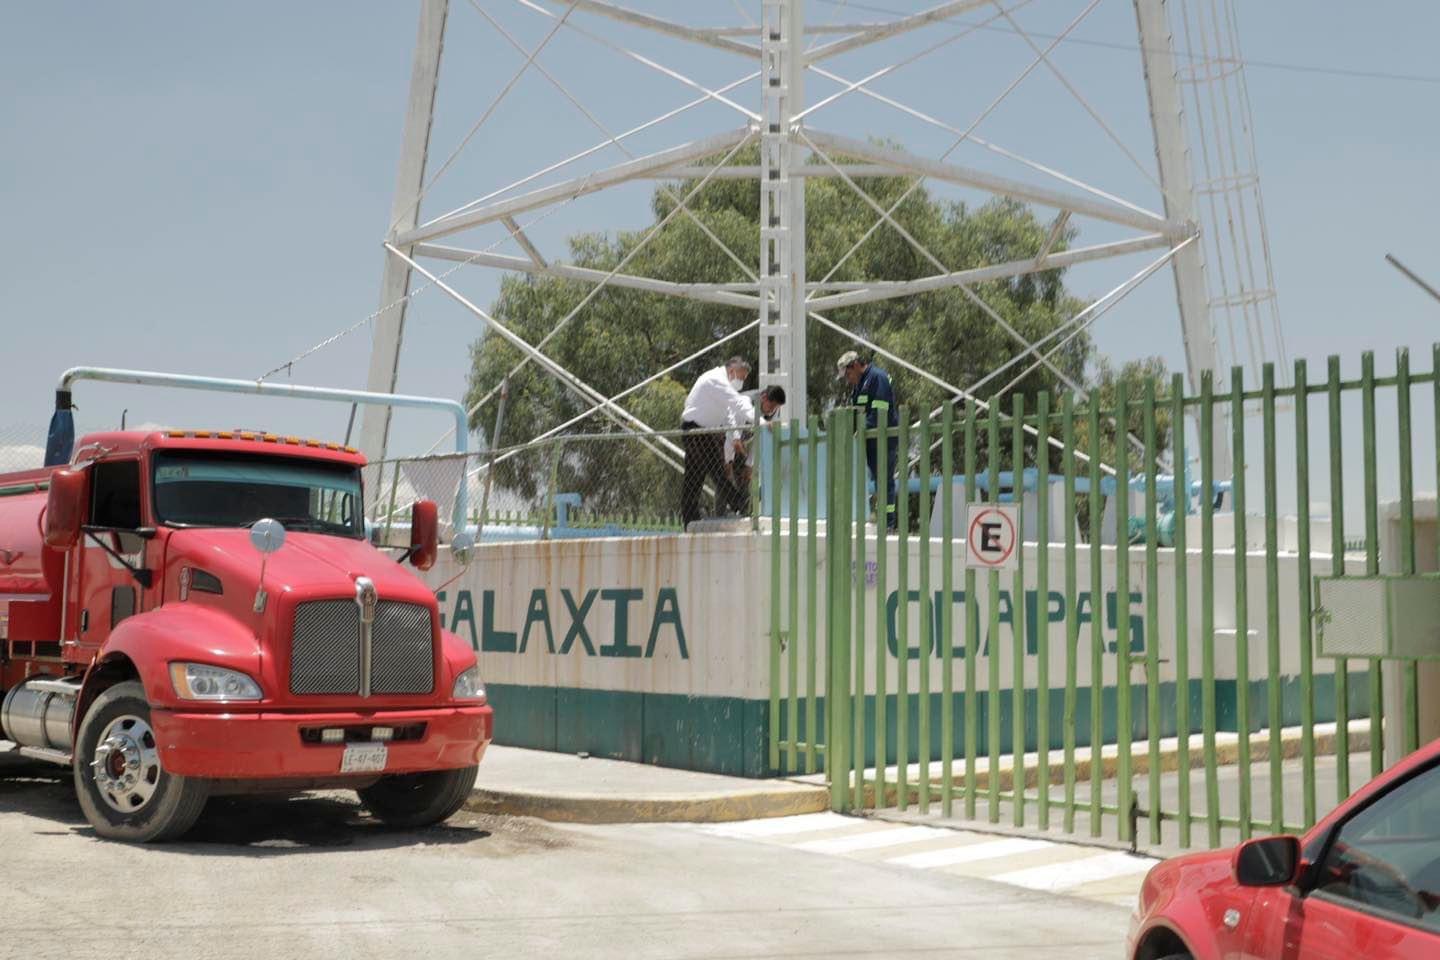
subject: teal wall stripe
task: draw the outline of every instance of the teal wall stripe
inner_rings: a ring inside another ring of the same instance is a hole
[[[593,756],[738,776],[766,776],[768,702],[730,697],[709,697],[491,683],[487,685],[488,697],[495,711],[495,743],[502,745],[570,753],[586,752]]]
[[[502,745],[596,756],[734,776],[763,777],[775,772],[767,769],[769,700],[496,684],[488,684],[488,696],[495,710],[495,742]],[[1217,730],[1235,732],[1236,681],[1216,681]],[[1284,678],[1280,685],[1283,724],[1297,727],[1301,718],[1299,678]],[[1315,676],[1316,722],[1333,722],[1333,676],[1325,674]],[[1051,690],[1048,731],[1051,749],[1063,748],[1063,687]],[[1162,738],[1176,734],[1176,688],[1172,681],[1161,685]],[[1103,743],[1116,743],[1116,690],[1111,686],[1102,691]],[[1089,687],[1076,690],[1076,743],[1090,743]],[[1252,733],[1268,715],[1266,681],[1250,682]],[[1000,690],[1001,753],[1012,753],[1011,690]],[[1350,711],[1352,719],[1370,715],[1363,670],[1351,688]],[[896,763],[897,717],[896,697],[887,697],[887,763]],[[939,755],[942,694],[931,694],[931,757]],[[874,766],[875,697],[866,697],[866,765]],[[918,695],[912,695],[909,722],[910,761],[919,761]],[[964,692],[954,693],[954,743],[964,741]],[[1200,729],[1201,680],[1190,681],[1191,730]],[[979,691],[976,742],[987,742],[987,693]],[[1149,737],[1143,710],[1133,717],[1133,740]],[[1029,689],[1024,697],[1028,716],[1035,717],[1036,692]],[[1037,750],[1037,730],[1030,723],[1025,751]],[[1144,684],[1134,684],[1133,697],[1144,698]],[[789,738],[785,715],[780,720],[782,740]],[[824,718],[823,696],[817,705],[817,718]],[[798,721],[804,735],[804,717]]]

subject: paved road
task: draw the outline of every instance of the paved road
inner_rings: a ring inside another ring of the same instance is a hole
[[[191,836],[176,845],[132,847],[97,840],[82,820],[63,770],[9,765],[0,769],[0,846],[6,887],[0,914],[0,957],[46,958],[307,958],[477,957],[722,958],[881,957],[1119,958],[1128,911],[1124,908],[959,876],[724,835],[695,825],[562,827],[525,819],[462,814],[443,827],[413,832],[390,832],[371,822],[345,793],[214,801]]]

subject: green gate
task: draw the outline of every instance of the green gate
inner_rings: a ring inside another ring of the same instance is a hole
[[[1198,397],[1184,395],[1182,378],[1145,382],[1137,397],[1120,384],[1109,404],[1099,396],[952,402],[915,421],[902,408],[899,428],[870,432],[853,408],[770,430],[756,475],[756,534],[769,539],[770,766],[785,774],[826,774],[836,811],[886,807],[1159,844],[1216,846],[1255,832],[1299,831],[1421,739],[1419,662],[1315,655],[1315,577],[1416,573],[1415,446],[1430,454],[1420,476],[1440,484],[1440,379],[1410,370],[1408,352],[1400,350],[1394,376],[1378,377],[1366,352],[1358,379],[1345,379],[1334,356],[1320,382],[1297,360],[1288,386],[1266,365],[1259,389],[1246,389],[1238,367],[1223,394],[1203,379]],[[1018,570],[966,569],[962,527],[968,504],[1017,503],[1023,533]],[[883,477],[887,447],[877,434],[897,437],[900,456],[899,534],[877,536],[871,517],[885,515],[885,484],[871,498],[864,451],[873,442]],[[1416,443],[1411,420],[1416,396],[1436,426]],[[1217,441],[1237,466],[1230,477],[1216,477]],[[1439,539],[1420,563],[1440,569]],[[1172,423],[1167,450],[1158,440]]]

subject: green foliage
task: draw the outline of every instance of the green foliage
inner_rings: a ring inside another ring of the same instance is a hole
[[[755,319],[747,309],[606,286],[544,346],[546,353],[606,395],[614,395]],[[569,241],[570,262],[608,272],[633,253],[622,272],[678,282],[744,282],[759,260],[759,186],[753,179],[712,180],[687,203],[698,218],[735,253],[732,259],[682,211],[641,248],[646,231],[577,235]],[[829,318],[950,383],[967,389],[1018,355],[1020,346],[957,287],[825,312]],[[879,215],[841,179],[805,178],[807,267],[810,281],[910,280],[942,272],[888,224],[873,228]],[[1021,203],[999,198],[977,208],[941,199],[922,187],[911,192],[893,213],[896,220],[950,271],[1033,257],[1044,247],[1050,228]],[[1026,338],[1037,341],[1075,315],[1084,304],[1066,292],[1059,269],[977,285],[974,292]],[[506,275],[490,311],[496,320],[536,344],[581,303],[593,286],[552,277]],[[582,412],[589,404],[532,363],[511,380],[503,444],[521,442]],[[687,388],[701,373],[735,353],[756,358],[753,331],[720,346],[623,400],[624,407],[658,430],[677,429]],[[848,400],[848,388],[834,380],[834,359],[856,342],[811,320],[807,328],[810,410],[785,409],[786,418],[820,413]],[[468,405],[493,391],[521,354],[496,336],[483,336],[473,344]],[[566,451],[562,488],[606,500],[618,486],[596,451]],[[982,397],[1007,386],[1028,396],[1064,391],[1054,373],[1026,357],[980,387]],[[942,388],[881,358],[911,416],[922,415],[948,398]],[[678,487],[662,464],[618,497],[631,509],[662,513],[671,509],[671,490],[645,493],[654,486]],[[1081,382],[1093,346],[1083,331],[1061,347],[1052,360],[1072,380]],[[915,184],[905,177],[867,177],[857,184],[886,210]],[[496,477],[500,485],[533,497],[548,479],[516,460]],[[674,200],[658,187],[651,200],[656,223],[672,211]],[[592,432],[620,429],[599,413],[576,428]],[[471,426],[487,433],[495,414],[493,403],[477,411]],[[758,147],[738,152],[732,163],[758,164]],[[675,196],[688,196],[699,181],[669,184]],[[1075,235],[1072,228],[1055,247],[1062,250]]]
[[[1142,442],[1144,438],[1143,403],[1147,381],[1154,380],[1156,388],[1156,449],[1163,455],[1170,447],[1172,420],[1171,411],[1166,401],[1170,400],[1169,375],[1162,359],[1157,357],[1125,362],[1117,369],[1107,357],[1097,357],[1090,396],[1097,399],[1103,411],[1117,411],[1120,385],[1126,387],[1128,415],[1122,424],[1127,432]],[[1116,464],[1121,433],[1119,417],[1110,416],[1102,419],[1098,449],[1103,463]],[[1090,436],[1088,418],[1077,418],[1076,429],[1077,449],[1093,454],[1097,447]],[[1129,465],[1132,473],[1144,467],[1142,449],[1131,442],[1127,451]]]

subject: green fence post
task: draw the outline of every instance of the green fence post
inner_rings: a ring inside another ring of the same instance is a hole
[[[1036,580],[1037,688],[1036,718],[1038,764],[1037,785],[1039,789],[1037,815],[1042,829],[1049,829],[1050,747],[1051,733],[1049,687],[1049,558],[1048,545],[1050,537],[1049,521],[1050,503],[1049,464],[1050,398],[1048,393],[1042,391],[1037,398],[1035,465],[1037,470],[1036,563]]]
[[[1342,387],[1339,356],[1331,355],[1327,360],[1327,388],[1329,435],[1331,516],[1332,530],[1332,575],[1341,576],[1345,574],[1342,426]],[[1348,660],[1337,657],[1334,661],[1334,681],[1337,725],[1336,730],[1336,753],[1337,801],[1342,802],[1350,795],[1348,746],[1349,710],[1348,683]]]
[[[848,776],[849,766],[845,751],[848,734],[848,648],[844,615],[849,605],[844,587],[849,575],[849,559],[844,542],[844,508],[850,497],[846,444],[843,436],[846,411],[835,411],[830,414],[827,435],[828,482],[827,501],[827,551],[828,555],[827,626],[826,741],[825,766],[830,788],[832,809],[843,813],[849,806]]]
[[[1174,543],[1175,571],[1175,635],[1178,802],[1177,820],[1181,848],[1189,848],[1192,842],[1190,741],[1191,719],[1188,582],[1188,518],[1190,513],[1189,476],[1186,452],[1184,378],[1177,373],[1172,376],[1170,388],[1172,453],[1174,481],[1175,523]]]
[[[1011,746],[1012,766],[1013,824],[1018,827],[1024,825],[1025,789],[1027,778],[1024,764],[1027,740],[1025,599],[1023,534],[1024,524],[1023,508],[1024,488],[1024,432],[1025,404],[1023,394],[1017,393],[1012,396],[1012,498],[1020,514],[1020,523],[1016,535],[1015,549],[1018,561],[1012,580],[1011,596],[1012,604],[1012,742]]]
[[[1089,442],[1089,504],[1090,578],[1092,613],[1091,619],[1090,760],[1090,828],[1092,837],[1101,837],[1103,818],[1101,801],[1104,767],[1103,749],[1104,733],[1103,702],[1104,687],[1103,683],[1105,642],[1103,634],[1105,598],[1103,583],[1103,501],[1101,487],[1101,461],[1100,426],[1101,396],[1098,390],[1093,390],[1087,400]]]
[[[1076,775],[1075,766],[1079,623],[1077,612],[1078,596],[1077,571],[1077,521],[1074,417],[1074,394],[1067,392],[1062,399],[1062,426],[1065,511],[1065,583],[1066,613],[1065,630],[1066,684],[1064,697],[1062,727],[1064,742],[1064,791],[1065,803],[1063,819],[1065,833],[1074,833],[1076,802]]]
[[[987,570],[989,627],[984,646],[987,657],[987,736],[989,751],[987,774],[988,809],[987,816],[991,823],[999,823],[1001,730],[999,639],[999,571]],[[988,414],[987,434],[988,482],[987,501],[992,504],[999,503],[1000,467],[1000,423],[1001,409],[998,396],[991,399]]]
[[[1267,698],[1269,734],[1268,756],[1270,780],[1271,833],[1284,833],[1282,714],[1280,678],[1281,662],[1278,545],[1278,502],[1276,452],[1276,415],[1274,369],[1270,362],[1262,366],[1262,424],[1265,524],[1267,670]]]
[[[931,497],[929,486],[931,474],[930,459],[931,422],[928,416],[920,421],[919,443],[920,458],[917,471],[919,480],[918,511],[920,622],[920,652],[918,686],[917,756],[919,773],[919,812],[926,814],[930,813],[931,705],[931,661],[934,651],[933,593],[931,589],[930,523]]]
[[[896,618],[897,672],[898,689],[896,718],[897,804],[902,811],[909,805],[910,710],[909,689],[909,526],[908,455],[910,444],[908,409],[902,408],[898,410],[897,475],[897,614]],[[899,469],[901,464],[908,464],[904,470]]]
[[[1135,800],[1132,773],[1132,753],[1134,734],[1132,707],[1132,661],[1129,609],[1129,520],[1130,516],[1129,431],[1129,403],[1127,385],[1123,380],[1117,383],[1115,416],[1116,422],[1116,555],[1115,572],[1117,613],[1116,622],[1117,720],[1118,838],[1122,841],[1132,840],[1130,814]]]
[[[856,411],[847,410],[843,419],[842,438],[842,469],[843,485],[836,525],[842,552],[839,573],[842,587],[837,603],[841,629],[842,647],[837,656],[837,667],[841,673],[841,681],[836,688],[836,699],[844,711],[836,730],[843,736],[842,759],[838,767],[843,783],[848,787],[853,776],[853,759],[856,752],[863,749],[863,744],[857,744],[853,739],[851,711],[855,708],[850,693],[851,646],[856,642],[854,626],[851,620],[852,600],[851,596],[855,583],[854,547],[851,525],[854,513],[856,484],[864,485],[864,475],[856,472]],[[847,788],[846,790],[848,810],[856,808]]]
[[[965,817],[972,820],[976,818],[977,798],[976,758],[979,751],[979,726],[978,689],[976,659],[982,646],[979,618],[976,571],[967,562],[965,570],[964,695],[963,709],[965,764],[964,777]],[[967,398],[963,454],[965,475],[964,499],[967,516],[969,505],[977,500],[977,457],[978,405],[973,398]]]
[[[899,467],[890,463],[888,447],[892,434],[887,415],[884,425],[879,427],[876,448],[876,482],[875,486],[876,546],[875,634],[876,640],[875,674],[876,678],[874,735],[876,775],[876,807],[885,803],[888,756],[888,662],[889,658],[887,605],[888,601],[888,531],[886,521],[890,507],[888,488],[889,471]]]
[[[1399,450],[1401,573],[1414,574],[1416,570],[1416,555],[1414,533],[1414,506],[1411,413],[1411,380],[1408,348],[1398,348],[1397,353],[1397,418]],[[1418,666],[1417,661],[1411,660],[1401,664],[1404,691],[1402,735],[1403,749],[1407,755],[1419,748],[1419,724],[1418,711],[1419,699]]]
[[[1156,464],[1158,457],[1156,413],[1156,384],[1154,378],[1147,378],[1144,385],[1142,419],[1144,449],[1145,517],[1145,657],[1148,751],[1148,795],[1147,800],[1150,842],[1157,845],[1161,842],[1162,810],[1160,795],[1160,731],[1161,715],[1159,693],[1160,635],[1158,619],[1158,480]]]
[[[941,789],[942,815],[947,818],[953,817],[954,702],[953,675],[953,592],[954,460],[953,456],[954,402],[949,400],[944,406],[942,414],[942,441],[941,488],[944,497],[941,506],[942,538],[941,572],[942,584],[942,598],[939,637],[942,664],[941,741],[940,752],[943,763]]]
[[[1243,367],[1235,366],[1231,369],[1232,385],[1231,413],[1232,445],[1233,544],[1236,635],[1236,704],[1238,744],[1239,810],[1239,831],[1242,840],[1251,838],[1252,820],[1250,720],[1249,700],[1250,688],[1248,617],[1248,560],[1246,524],[1245,473],[1246,453],[1244,435]]]
[[[834,797],[836,779],[834,765],[834,723],[835,713],[833,692],[835,683],[834,652],[838,644],[834,616],[834,598],[837,591],[836,572],[838,561],[837,540],[829,526],[833,524],[838,494],[836,416],[833,412],[826,417],[826,483],[825,487],[827,528],[825,545],[826,557],[825,605],[826,625],[823,641],[825,660],[823,713],[825,730],[824,737],[823,767],[832,796],[832,808],[838,809]]]
[[[1437,490],[1440,490],[1440,343],[1435,343],[1432,347],[1431,381],[1432,385],[1432,403],[1435,438],[1436,472]],[[1437,554],[1440,554],[1440,538],[1437,538]]]
[[[1201,557],[1202,731],[1205,768],[1207,833],[1208,846],[1212,849],[1220,845],[1219,799],[1216,745],[1215,629],[1214,524],[1215,487],[1213,449],[1215,399],[1213,395],[1213,373],[1203,370],[1201,377],[1201,417],[1198,435],[1201,472]]]
[[[806,774],[813,774],[817,768],[817,748],[821,735],[817,727],[817,698],[818,569],[819,565],[817,531],[819,508],[818,476],[819,472],[818,450],[819,418],[810,416],[807,423],[807,592],[806,631],[807,635],[806,680]]]
[[[852,712],[855,775],[854,804],[857,809],[864,809],[864,785],[866,766],[866,656],[865,629],[866,619],[867,539],[866,454],[869,437],[865,411],[857,411],[854,466],[855,482],[854,548],[852,554],[854,567],[853,616],[853,705]],[[877,420],[876,431],[883,431],[882,421]]]
[[[1307,829],[1316,822],[1315,749],[1314,739],[1315,705],[1312,639],[1310,495],[1309,452],[1309,394],[1306,362],[1299,358],[1294,365],[1297,513],[1298,583],[1298,618],[1297,622],[1301,670],[1302,784],[1303,826]]]
[[[1371,576],[1379,575],[1378,489],[1374,360],[1373,352],[1365,351],[1362,355],[1362,434],[1364,465],[1364,512],[1366,539],[1366,574]],[[1382,662],[1378,659],[1371,659],[1368,664],[1370,699],[1370,743],[1371,777],[1378,776],[1384,767],[1383,731],[1384,703]]]
[[[768,490],[771,500],[770,561],[770,652],[771,674],[770,720],[770,769],[777,772],[780,768],[781,685],[783,635],[782,631],[781,592],[782,573],[781,534],[781,444],[776,427],[769,426],[758,429],[753,440],[756,448],[752,453],[757,460],[767,437],[772,441],[769,445],[770,471]],[[757,463],[751,470],[752,476],[761,472]],[[793,740],[794,732],[793,727],[789,733]]]
[[[800,552],[800,536],[798,527],[800,510],[800,488],[802,476],[800,421],[792,417],[789,427],[788,464],[789,507],[788,578],[786,593],[789,612],[787,638],[788,668],[788,701],[787,716],[788,734],[787,769],[791,774],[799,771],[798,754],[800,741],[799,712],[799,667],[801,590],[799,556]],[[777,487],[773,494],[779,499],[780,491]]]

